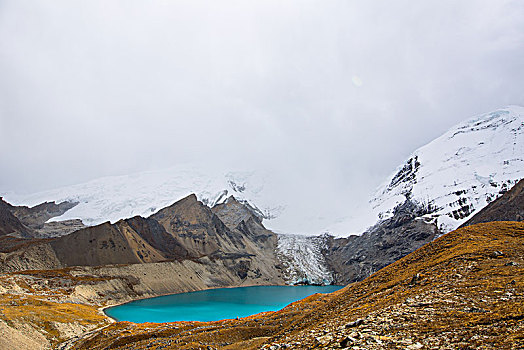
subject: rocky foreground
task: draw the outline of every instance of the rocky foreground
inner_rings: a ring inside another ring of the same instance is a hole
[[[341,348],[366,349],[524,349],[524,223],[512,222],[493,222],[474,225],[451,232],[374,274],[368,278],[329,295],[315,295],[293,304],[280,311],[256,315],[248,318],[205,323],[197,322],[184,322],[160,324],[135,324],[127,322],[118,322],[66,346],[72,349],[264,349],[337,349]]]

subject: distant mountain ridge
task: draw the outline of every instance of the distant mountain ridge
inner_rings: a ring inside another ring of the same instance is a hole
[[[33,205],[52,200],[59,202],[64,201],[78,203],[75,207],[59,216],[54,217],[50,221],[58,221],[80,219],[85,225],[92,226],[108,221],[112,222],[136,216],[147,217],[183,198],[194,192],[200,202],[210,207],[223,203],[232,195],[240,202],[251,207],[258,217],[268,220],[279,218],[285,210],[286,204],[283,199],[278,199],[269,189],[271,180],[267,174],[251,171],[222,171],[218,169],[205,169],[201,166],[182,165],[157,171],[149,171],[127,175],[103,177],[84,183],[28,195],[18,195],[10,192],[4,195],[11,203]]]
[[[54,202],[44,202],[32,207],[22,206],[14,206],[7,202],[0,196],[0,235],[10,235],[18,237],[33,238],[43,238],[51,236],[58,236],[70,233],[85,226],[80,223],[70,220],[59,223],[46,223],[50,219],[63,214],[75,206],[78,203],[70,202],[62,202],[57,204]]]
[[[140,264],[203,259],[203,263],[214,264],[213,260],[218,260],[236,273],[240,279],[246,279],[250,273],[261,274],[257,277],[279,279],[281,274],[276,268],[278,261],[274,254],[277,239],[275,234],[266,230],[250,211],[239,202],[231,198],[224,204],[213,210],[202,203],[192,194],[161,210],[148,218],[137,216],[132,218],[120,220],[113,224],[108,222],[78,230],[65,236],[44,240],[30,240],[21,248],[10,249],[3,259],[2,270],[7,271],[46,269],[57,269],[75,266],[98,266],[128,264]],[[225,226],[218,214],[229,224],[233,223],[237,225]],[[225,211],[226,205],[229,210]]]

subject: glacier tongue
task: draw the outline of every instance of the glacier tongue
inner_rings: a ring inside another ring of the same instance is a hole
[[[520,179],[524,177],[524,107],[511,106],[494,112],[478,116],[454,127],[440,137],[415,151],[403,165],[399,167],[386,183],[381,186],[370,203],[381,219],[391,216],[393,208],[407,198],[431,208],[431,213],[424,217],[428,220],[435,220],[442,231],[447,232],[456,228],[498,196],[508,190]]]
[[[332,284],[334,279],[331,271],[327,268],[325,259],[321,251],[325,244],[325,236],[307,236],[287,234],[278,234],[277,256],[284,266],[284,278],[291,284],[303,284],[326,285]]]

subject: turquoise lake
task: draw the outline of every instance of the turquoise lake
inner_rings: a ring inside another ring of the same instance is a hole
[[[316,293],[329,293],[342,288],[344,286],[256,286],[252,287],[224,288],[170,295],[135,301],[106,309],[105,314],[119,321],[144,322],[204,321],[212,321],[247,316],[266,311],[277,311],[291,303]]]

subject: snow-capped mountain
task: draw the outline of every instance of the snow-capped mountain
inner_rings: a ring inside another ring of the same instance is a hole
[[[314,204],[334,199],[332,194],[324,194],[312,182],[303,187],[299,198],[296,190],[286,191],[293,179],[262,171],[233,171],[193,165],[186,165],[128,175],[104,177],[80,184],[28,195],[13,193],[0,194],[11,204],[32,206],[47,201],[69,201],[79,203],[64,214],[49,221],[80,219],[86,226],[140,215],[146,217],[192,193],[196,193],[199,200],[210,206],[221,203],[231,195],[254,209],[260,217],[265,218],[264,225],[276,232],[316,235],[327,232],[344,235],[360,232],[376,223],[377,219],[391,216],[393,208],[408,196],[414,201],[431,208],[430,213],[424,217],[428,220],[435,220],[444,233],[457,227],[524,176],[524,107],[512,106],[494,112],[478,116],[454,127],[445,134],[417,150],[401,165],[377,191],[368,208],[363,205],[357,210],[344,207],[344,203],[353,203],[350,191],[341,190],[338,205],[325,206]]]
[[[441,231],[446,232],[453,230],[490,202],[513,186],[519,179],[524,178],[524,107],[511,106],[490,113],[477,116],[452,128],[442,136],[415,151],[392,175],[377,191],[375,196],[370,202],[375,212],[382,218],[391,217],[392,209],[408,197],[412,200],[430,208],[430,214],[424,216],[428,220],[435,220]]]
[[[323,233],[327,231],[342,234],[349,230],[335,227],[346,214],[347,208],[340,206],[317,206],[312,204],[330,200],[329,195],[316,188],[314,183],[301,184],[300,187],[293,183],[293,175],[258,169],[231,169],[224,165],[220,168],[196,163],[176,166],[164,169],[117,176],[111,176],[95,179],[88,182],[32,194],[10,193],[0,193],[8,202],[17,205],[33,206],[46,201],[68,201],[79,203],[63,215],[51,219],[50,221],[61,221],[71,219],[80,219],[84,224],[89,226],[108,221],[113,222],[138,215],[146,217],[194,192],[198,199],[210,207],[223,202],[232,195],[241,202],[248,205],[263,219],[266,227],[277,232],[313,235]]]
[[[79,203],[62,215],[53,218],[49,221],[59,221],[71,219],[81,219],[85,225],[94,225],[108,221],[114,222],[121,219],[140,215],[146,217],[192,193],[197,194],[198,199],[210,207],[223,202],[231,195],[248,205],[262,218],[269,220],[280,217],[285,208],[285,204],[278,199],[271,195],[271,179],[265,174],[259,172],[237,171],[226,172],[209,170],[194,165],[185,165],[162,170],[145,172],[129,175],[104,177],[84,183],[29,195],[21,195],[13,193],[4,194],[5,198],[12,203],[32,206],[47,201],[54,201],[58,202],[67,201]]]

